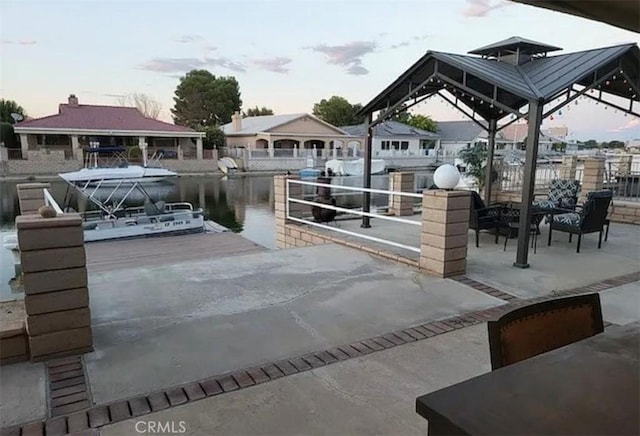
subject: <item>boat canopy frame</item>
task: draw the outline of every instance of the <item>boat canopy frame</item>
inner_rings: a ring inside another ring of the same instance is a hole
[[[146,200],[152,202],[151,197],[145,189],[140,181],[125,178],[119,179],[106,199],[102,201],[96,198],[96,194],[103,185],[106,179],[89,179],[81,184],[77,184],[63,178],[67,184],[67,189],[63,204],[67,205],[70,198],[70,188],[91,202],[106,214],[107,218],[117,219],[116,213],[125,209],[124,204],[134,191],[140,192]],[[118,201],[109,206],[109,203],[116,193],[121,188],[127,189],[126,194]],[[115,179],[109,179],[110,185]]]

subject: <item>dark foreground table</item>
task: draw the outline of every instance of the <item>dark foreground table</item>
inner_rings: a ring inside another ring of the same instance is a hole
[[[610,326],[604,333],[500,369],[420,397],[416,401],[416,411],[429,422],[429,435],[519,435],[526,434],[551,435],[640,435],[640,322],[624,326]]]

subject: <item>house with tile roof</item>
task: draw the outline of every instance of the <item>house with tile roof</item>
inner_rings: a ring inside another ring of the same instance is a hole
[[[44,117],[27,119],[14,125],[14,130],[20,139],[20,155],[14,154],[8,156],[11,160],[68,161],[68,165],[57,165],[66,169],[73,166],[80,167],[83,161],[84,150],[92,145],[102,147],[124,147],[129,154],[132,149],[139,147],[142,153],[146,152],[149,158],[162,155],[164,159],[176,160],[215,161],[214,153],[208,150],[205,156],[202,140],[205,134],[186,127],[179,126],[144,116],[136,107],[126,107],[80,104],[77,97],[72,94],[65,103],[59,105],[58,113]],[[198,167],[198,171],[217,169],[217,162],[208,162],[208,165],[181,165],[177,163],[169,163],[166,167]],[[38,172],[36,168],[27,174]]]
[[[227,147],[232,148],[245,148],[252,156],[275,157],[292,157],[299,158],[309,156],[321,158],[326,158],[346,155],[350,151],[358,153],[363,143],[363,138],[357,137],[310,114],[302,113],[248,117],[244,118],[237,111],[232,117],[232,121],[222,127],[227,139]]]
[[[425,156],[434,155],[435,151],[439,149],[440,135],[424,130],[397,121],[389,120],[376,125],[373,130],[372,147],[372,156],[377,157],[416,156]],[[366,137],[366,128],[364,124],[359,125],[345,126],[340,128],[353,136]]]

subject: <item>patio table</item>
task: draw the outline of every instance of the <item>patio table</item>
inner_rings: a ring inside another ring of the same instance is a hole
[[[604,333],[534,357],[417,398],[415,411],[429,421],[429,435],[519,435],[526,434],[549,435],[640,435],[640,321],[622,326],[610,326]]]

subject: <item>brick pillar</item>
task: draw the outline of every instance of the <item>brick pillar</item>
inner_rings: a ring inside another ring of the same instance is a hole
[[[584,168],[582,186],[580,195],[582,199],[586,198],[587,193],[593,191],[602,190],[603,188],[605,165],[605,158],[586,158],[584,164]]]
[[[31,360],[36,361],[62,356],[85,353],[93,350],[87,283],[87,275],[82,220],[78,214],[65,214],[52,218],[43,218],[38,215],[22,216],[17,217],[16,223],[25,295],[26,324]]]
[[[298,180],[300,177],[287,175],[275,175],[274,180],[275,217],[276,225],[276,248],[285,248],[289,247],[286,240],[286,226],[287,222],[286,215],[286,179]],[[297,198],[302,199],[302,185],[292,183],[289,187],[289,194],[290,198]],[[296,217],[300,217],[302,211],[305,206],[301,204],[291,203],[289,205],[290,215]]]
[[[390,174],[389,181],[389,191],[414,193],[414,173],[408,172],[394,172]],[[395,195],[391,194],[389,204],[390,208],[389,211],[392,215],[399,216],[408,216],[413,215],[413,210],[414,198],[410,197]]]
[[[568,156],[564,155],[562,159],[562,162],[560,167],[560,171],[559,178],[564,179],[575,180],[576,176],[577,160],[577,156]]]
[[[419,266],[428,272],[441,277],[446,277],[464,274],[466,270],[466,263],[470,206],[470,195],[468,191],[425,190],[423,196],[422,227],[421,248]]]
[[[0,162],[4,161],[8,161],[8,150],[6,147],[2,146],[0,146]]]
[[[45,205],[43,189],[50,189],[50,183],[26,183],[17,185],[17,191],[19,200],[20,214],[23,215],[37,214],[40,207]]]

